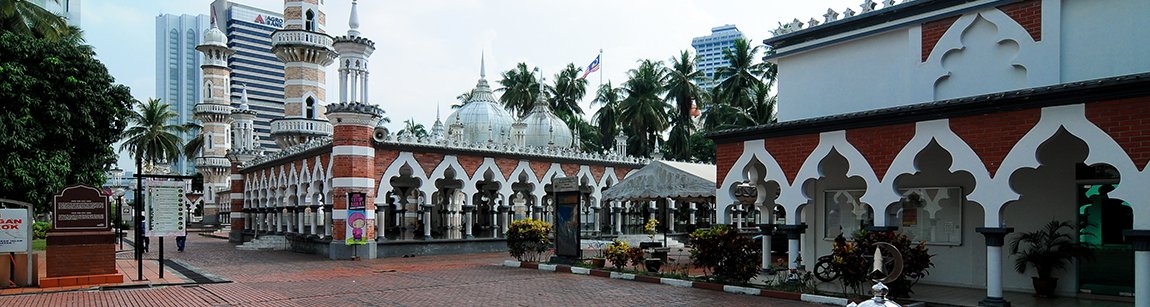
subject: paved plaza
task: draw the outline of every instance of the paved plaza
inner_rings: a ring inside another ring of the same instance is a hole
[[[227,283],[174,285],[137,289],[73,291],[24,295],[0,296],[0,306],[208,306],[231,305],[286,306],[720,306],[798,306],[806,303],[704,290],[571,274],[561,274],[525,269],[507,268],[500,265],[508,256],[504,253],[381,259],[358,261],[332,261],[318,256],[279,251],[238,251],[224,240],[198,236],[189,236],[187,253],[165,252],[166,257],[186,262],[201,272],[212,274],[233,282]],[[155,259],[158,253],[154,240],[149,259]],[[168,247],[174,247],[174,242],[168,242]]]

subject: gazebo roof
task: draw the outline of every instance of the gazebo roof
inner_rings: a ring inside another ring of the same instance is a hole
[[[664,198],[687,199],[714,198],[716,190],[716,169],[714,165],[654,160],[625,179],[603,192],[603,200],[644,200]]]

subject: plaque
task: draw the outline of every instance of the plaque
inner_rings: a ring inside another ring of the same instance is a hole
[[[109,206],[107,197],[97,188],[83,185],[74,185],[65,188],[53,198],[53,222],[55,230],[110,230],[108,215]]]

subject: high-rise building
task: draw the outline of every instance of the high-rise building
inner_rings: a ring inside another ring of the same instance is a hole
[[[692,46],[699,57],[696,68],[705,74],[705,80],[700,82],[699,86],[706,90],[709,90],[718,84],[719,80],[714,80],[716,70],[720,67],[724,67],[730,65],[723,55],[723,50],[733,48],[735,40],[745,39],[744,35],[739,31],[735,25],[723,25],[723,26],[711,28],[712,34],[707,36],[696,37],[692,39]]]
[[[164,14],[156,17],[156,25],[155,80],[156,96],[164,103],[171,105],[170,109],[178,114],[172,124],[182,124],[192,121],[194,113],[193,108],[201,100],[203,88],[200,82],[202,78],[201,66],[202,58],[195,48],[199,44],[204,32],[210,27],[210,18],[206,15],[182,15]],[[184,156],[173,162],[173,170],[183,174],[195,174],[194,166]],[[195,136],[194,132],[180,136],[185,143]]]
[[[46,9],[51,12],[64,17],[68,25],[71,26],[80,27],[81,23],[81,16],[80,12],[81,0],[58,0],[59,2],[52,0],[30,0],[28,1]]]
[[[284,64],[271,52],[272,44],[271,33],[284,28],[285,23],[282,12],[271,11],[224,0],[215,0],[211,5],[211,13],[217,19],[215,24],[227,37],[229,47],[236,51],[227,62],[231,71],[230,101],[234,107],[238,107],[241,93],[246,87],[248,95],[248,107],[255,112],[254,129],[256,140],[256,146],[264,150],[273,151],[279,149],[271,136],[271,120],[284,117]]]

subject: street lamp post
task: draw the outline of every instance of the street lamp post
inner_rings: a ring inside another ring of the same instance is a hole
[[[115,226],[118,240],[119,240],[119,249],[123,250],[122,221],[122,217],[123,205],[122,201],[126,186],[123,183],[124,170],[116,167],[111,170],[113,181],[114,195],[117,201],[116,224]]]

